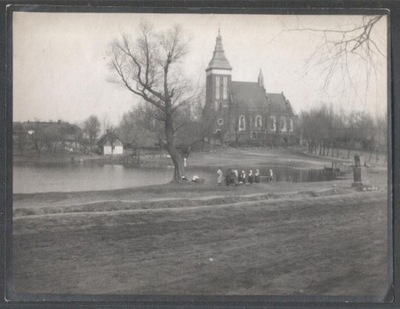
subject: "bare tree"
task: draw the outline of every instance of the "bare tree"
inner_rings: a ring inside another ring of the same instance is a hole
[[[313,35],[317,38],[318,43],[314,51],[308,58],[306,62],[306,72],[312,70],[319,69],[322,74],[323,82],[322,90],[325,92],[330,85],[335,75],[340,74],[343,85],[349,86],[354,90],[357,97],[361,98],[358,92],[356,81],[362,69],[362,76],[366,77],[365,86],[365,97],[370,85],[370,80],[373,74],[377,79],[377,64],[382,59],[386,59],[385,45],[377,41],[382,38],[375,30],[378,23],[382,22],[385,15],[365,15],[352,24],[333,29],[321,29],[306,27],[298,27],[294,29],[287,29],[284,31],[306,31]]]
[[[178,109],[187,104],[196,96],[195,91],[191,90],[190,83],[184,78],[179,66],[187,51],[187,42],[180,27],[176,26],[164,32],[156,32],[150,24],[141,23],[138,37],[135,41],[124,35],[121,40],[116,40],[112,45],[110,50],[111,60],[110,66],[116,78],[115,82],[122,84],[125,88],[145,101],[151,114],[164,124],[164,132],[158,136],[160,144],[169,152],[174,165],[174,173],[172,182],[180,182],[184,172],[183,159],[175,144],[176,124],[176,117]]]
[[[89,141],[90,147],[90,151],[92,151],[92,147],[96,140],[100,131],[101,125],[99,120],[96,115],[91,115],[89,118],[84,121],[83,128],[84,132],[87,134]]]
[[[305,62],[304,73],[304,77],[311,72],[318,72],[321,85],[321,91],[329,96],[333,93],[337,94],[341,91],[341,101],[346,99],[349,106],[356,100],[363,102],[365,107],[368,100],[372,100],[371,91],[375,91],[378,96],[379,88],[379,81],[382,74],[382,68],[386,68],[386,48],[387,44],[386,39],[386,34],[381,32],[385,24],[385,15],[356,15],[348,17],[348,22],[335,26],[326,26],[304,25],[301,16],[297,16],[297,26],[286,26],[276,37],[286,32],[304,32],[309,33],[315,46],[314,50],[307,58]]]

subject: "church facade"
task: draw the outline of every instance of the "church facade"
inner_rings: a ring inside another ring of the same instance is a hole
[[[212,128],[214,139],[224,143],[238,143],[260,145],[293,145],[298,143],[297,133],[297,118],[289,101],[283,93],[268,93],[264,86],[263,74],[260,69],[257,82],[232,81],[232,68],[224,53],[220,32],[218,34],[212,58],[206,70],[206,89],[205,114]]]

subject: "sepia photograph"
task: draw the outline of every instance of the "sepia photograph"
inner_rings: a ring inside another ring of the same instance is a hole
[[[384,11],[361,14],[230,14],[86,12],[66,12],[15,10],[12,14],[12,258],[9,299],[40,298],[44,295],[124,295],[263,296],[336,297],[383,302],[391,301],[392,265],[390,238],[391,206],[390,103],[389,99],[388,14]]]

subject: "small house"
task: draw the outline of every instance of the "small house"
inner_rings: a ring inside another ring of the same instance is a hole
[[[100,153],[104,155],[119,155],[124,153],[124,148],[123,144],[121,140],[115,133],[111,131],[106,131],[108,132],[103,135],[102,135],[97,144],[99,147]]]

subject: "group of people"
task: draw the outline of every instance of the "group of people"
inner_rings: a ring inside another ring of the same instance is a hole
[[[246,173],[243,169],[239,174],[238,170],[229,169],[226,171],[225,178],[225,184],[228,185],[246,184],[247,183],[251,184],[256,183],[260,183],[260,173],[259,169],[256,169],[254,173],[252,172],[254,171],[250,170],[246,178]],[[218,185],[222,185],[223,183],[223,173],[221,168],[219,168],[217,172],[218,176]],[[273,173],[272,169],[269,170],[269,174],[267,177],[267,181],[272,181],[273,179]]]

